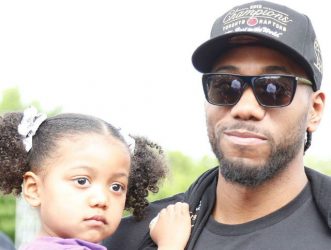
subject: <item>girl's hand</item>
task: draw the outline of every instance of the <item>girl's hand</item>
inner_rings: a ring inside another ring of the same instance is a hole
[[[189,238],[191,230],[191,221],[189,211],[189,207],[187,203],[178,202],[175,204],[169,205],[168,207],[163,209],[159,212],[158,216],[153,219],[150,224],[150,234],[152,239],[158,246],[158,250],[183,250],[185,247]]]

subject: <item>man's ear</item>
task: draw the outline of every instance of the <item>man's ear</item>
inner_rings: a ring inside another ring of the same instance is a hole
[[[40,197],[41,181],[39,176],[34,173],[29,171],[30,172],[26,172],[23,177],[24,182],[23,183],[23,195],[25,199],[30,205],[34,207],[38,207],[41,204]]]
[[[317,128],[322,118],[324,108],[325,104],[325,96],[324,92],[323,92],[319,90],[319,91],[314,92],[311,97],[312,99],[312,105],[310,109],[308,120],[308,124],[307,131],[310,132],[314,132]]]

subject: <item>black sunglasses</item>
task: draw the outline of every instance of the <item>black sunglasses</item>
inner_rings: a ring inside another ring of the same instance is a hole
[[[308,85],[313,85],[312,82],[304,78],[288,75],[283,75],[273,74],[254,76],[245,76],[233,74],[217,73],[208,73],[203,75],[202,79],[205,96],[207,101],[213,105],[228,106],[237,104],[241,97],[245,89],[248,85],[252,87],[256,99],[261,106],[271,108],[288,106],[292,102],[298,82]]]

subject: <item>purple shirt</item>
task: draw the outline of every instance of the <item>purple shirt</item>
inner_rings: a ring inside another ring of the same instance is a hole
[[[19,248],[19,250],[46,250],[44,249],[51,250],[106,250],[108,249],[98,244],[93,243],[82,240],[76,239],[64,239],[56,237],[40,237],[36,239],[33,242],[26,244]]]

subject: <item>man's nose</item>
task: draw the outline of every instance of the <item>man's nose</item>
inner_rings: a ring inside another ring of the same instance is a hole
[[[265,108],[260,105],[256,99],[256,98],[251,87],[247,87],[244,91],[240,99],[237,104],[232,107],[231,112],[232,116],[237,119],[246,120],[262,120],[266,112]]]

